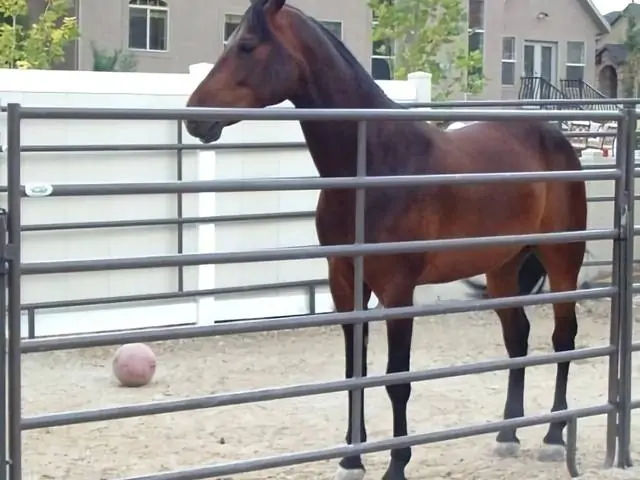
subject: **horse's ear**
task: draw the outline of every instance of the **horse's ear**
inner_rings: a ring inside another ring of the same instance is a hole
[[[272,14],[274,14],[281,10],[284,5],[286,1],[287,0],[266,0],[264,4],[264,9],[267,13]]]

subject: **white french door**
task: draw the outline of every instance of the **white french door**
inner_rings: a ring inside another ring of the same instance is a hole
[[[555,43],[525,41],[524,48],[523,62],[524,70],[524,76],[531,77],[540,77],[555,85],[557,81],[557,47]]]

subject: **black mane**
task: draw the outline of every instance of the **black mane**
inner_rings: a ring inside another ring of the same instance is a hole
[[[347,64],[352,70],[358,84],[363,90],[367,90],[371,93],[376,93],[384,95],[392,105],[397,108],[406,108],[390,99],[363,66],[341,40],[337,37],[327,28],[321,23],[314,18],[300,12],[307,20],[318,28],[329,42],[333,46],[337,53]]]
[[[297,8],[288,6],[294,10],[304,19],[316,27],[330,44],[338,55],[345,61],[355,77],[355,80],[362,90],[368,91],[367,93],[375,94],[384,96],[388,101],[391,107],[396,108],[408,108],[395,102],[387,96],[367,71],[340,39],[335,36],[331,31],[313,17],[307,15]],[[259,34],[262,38],[267,39],[271,38],[272,34],[264,11],[264,1],[260,0],[253,0],[245,15],[249,28]]]
[[[267,40],[272,38],[270,27],[269,27],[264,10],[263,2],[259,1],[252,1],[248,9],[245,13],[245,17],[247,22],[247,26],[254,32],[259,35],[260,39]]]

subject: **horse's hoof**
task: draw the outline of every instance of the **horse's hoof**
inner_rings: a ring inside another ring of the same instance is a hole
[[[333,480],[363,480],[365,473],[365,469],[345,469],[339,466],[335,476]]]
[[[495,446],[494,451],[495,455],[501,458],[514,458],[519,456],[520,452],[520,444],[516,442],[497,442]]]
[[[538,460],[542,462],[561,462],[565,460],[566,452],[565,446],[561,445],[547,444],[543,444],[539,451],[538,456]]]

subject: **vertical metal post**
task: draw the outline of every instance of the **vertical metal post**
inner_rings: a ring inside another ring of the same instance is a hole
[[[0,415],[0,480],[7,480],[8,476],[7,449],[7,379],[7,323],[8,325],[6,290],[7,288],[7,256],[6,252],[7,240],[7,211],[1,208],[0,215],[0,320],[2,327],[2,332],[0,338],[0,348],[2,355],[0,359],[0,400],[2,404]]]
[[[32,339],[36,338],[35,317],[35,309],[31,308],[27,310],[27,338]]]
[[[21,276],[21,120],[21,105],[10,102],[7,106],[7,177],[8,199],[8,252],[9,264],[8,287],[8,356],[7,360],[8,372],[8,437],[9,479],[14,480],[22,480],[22,451],[21,418],[22,414],[21,395],[21,288],[20,284]]]
[[[623,314],[623,299],[625,289],[622,264],[622,250],[624,243],[624,230],[621,224],[622,212],[626,210],[626,184],[625,177],[627,173],[626,160],[626,149],[628,121],[626,115],[618,124],[616,143],[616,169],[621,172],[621,178],[615,179],[614,194],[614,201],[613,228],[618,232],[616,237],[613,241],[612,264],[612,284],[618,290],[612,298],[611,304],[610,342],[616,349],[609,357],[608,403],[618,406],[619,389],[620,328],[622,323],[621,318]],[[619,409],[617,408],[607,415],[605,469],[614,466],[618,434],[618,423]]]
[[[636,105],[625,106],[625,114],[628,123],[627,132],[626,150],[624,154],[626,162],[625,188],[626,210],[622,210],[621,226],[624,230],[625,239],[621,251],[621,262],[623,273],[621,280],[625,287],[621,306],[622,312],[620,334],[620,388],[619,403],[620,415],[619,419],[618,458],[618,467],[623,468],[631,466],[630,449],[631,409],[632,346],[633,320],[633,301],[632,297],[634,241],[634,205],[635,157],[637,118]]]
[[[309,314],[313,315],[317,313],[316,298],[316,286],[312,284],[307,285],[308,304],[308,308]]]
[[[356,188],[355,199],[355,229],[354,242],[357,246],[365,243],[365,199],[366,191],[364,187]],[[354,325],[353,348],[354,361],[353,366],[353,378],[363,377],[364,367],[363,363],[364,341],[364,326],[361,321]],[[364,282],[363,255],[358,255],[353,258],[354,266],[354,311],[364,311]],[[360,421],[363,410],[363,388],[353,390],[352,401],[352,423],[351,427],[352,437],[352,444],[362,443]],[[366,178],[367,146],[366,121],[359,121],[357,131],[357,178]]]
[[[184,225],[182,221],[183,217],[183,193],[177,193],[176,215],[178,220],[177,229],[177,253],[180,254],[184,253]],[[184,172],[183,171],[183,150],[182,146],[183,142],[183,124],[182,120],[177,120],[177,141],[178,147],[176,151],[177,168],[176,175],[177,181],[183,181]],[[181,264],[178,268],[178,277],[177,281],[178,285],[178,292],[184,292],[184,268]]]

